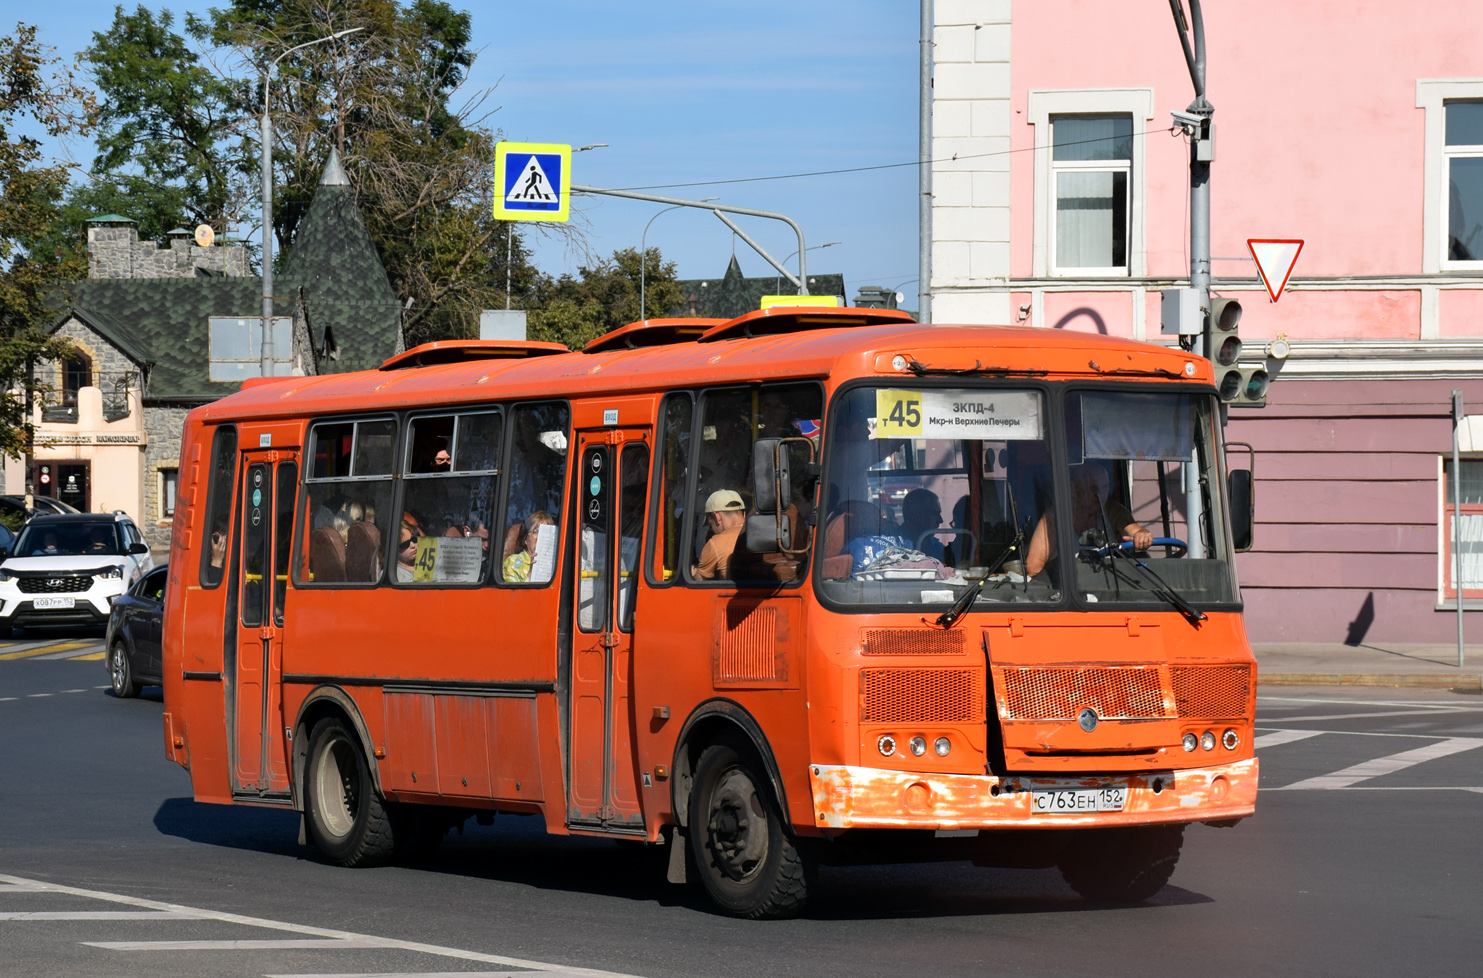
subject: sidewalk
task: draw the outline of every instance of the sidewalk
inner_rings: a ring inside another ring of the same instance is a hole
[[[1258,681],[1261,686],[1308,685],[1337,685],[1446,688],[1476,692],[1483,691],[1483,645],[1465,646],[1464,668],[1457,668],[1456,645],[1404,643],[1368,643],[1353,647],[1340,644],[1300,643],[1254,643],[1252,649],[1258,661]]]

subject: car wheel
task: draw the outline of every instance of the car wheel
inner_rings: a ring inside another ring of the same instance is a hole
[[[311,840],[327,858],[343,866],[356,867],[382,865],[391,859],[395,851],[395,836],[390,807],[377,792],[358,739],[339,719],[329,718],[315,724],[310,737],[309,760],[306,773],[306,827]]]
[[[710,898],[729,915],[754,919],[792,917],[806,904],[812,871],[788,829],[767,782],[751,759],[725,743],[708,746],[697,764],[690,807],[689,837],[701,881]]]
[[[108,661],[112,692],[118,698],[131,698],[139,696],[141,686],[134,678],[126,646],[123,641],[116,641],[110,651]]]

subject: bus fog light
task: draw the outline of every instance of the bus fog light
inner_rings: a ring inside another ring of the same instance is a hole
[[[893,736],[888,735],[884,735],[879,738],[877,746],[880,753],[884,756],[889,757],[895,754],[896,750],[896,742]]]
[[[1229,728],[1224,731],[1221,739],[1222,745],[1228,750],[1234,750],[1240,745],[1240,738],[1238,733],[1234,728]]]
[[[1215,734],[1211,731],[1205,731],[1200,738],[1200,744],[1204,751],[1210,751],[1214,749],[1216,742]]]
[[[934,744],[934,750],[938,756],[943,757],[948,756],[951,750],[951,743],[949,739],[945,737],[938,737]]]
[[[926,751],[926,742],[924,738],[920,736],[913,736],[909,742],[910,749],[913,755],[918,756],[922,756]]]
[[[1195,751],[1198,745],[1198,738],[1192,733],[1187,733],[1183,735],[1182,743],[1183,749],[1187,752],[1191,752]]]

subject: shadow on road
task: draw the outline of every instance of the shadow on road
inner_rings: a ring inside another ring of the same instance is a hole
[[[714,909],[696,886],[674,886],[665,881],[667,849],[589,838],[548,835],[539,816],[500,815],[492,826],[479,826],[470,818],[461,834],[453,831],[434,855],[416,864],[415,871],[553,891],[573,892],[712,913]],[[1011,870],[975,868],[966,862],[825,868],[821,870],[817,897],[811,900],[805,917],[836,921],[1098,912],[1108,907],[1082,900],[1065,885],[1056,870]],[[197,803],[187,797],[165,800],[153,819],[159,832],[202,844],[288,856],[311,862],[325,863],[315,847],[297,845],[299,814],[283,810]],[[1171,885],[1135,909],[1212,903],[1212,898]],[[325,864],[327,871],[349,873],[379,871],[342,869]]]

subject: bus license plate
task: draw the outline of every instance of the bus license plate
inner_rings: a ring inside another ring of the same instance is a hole
[[[1060,813],[1119,812],[1123,810],[1126,798],[1126,787],[1118,787],[1032,790],[1033,809],[1037,813],[1055,814]]]
[[[38,610],[55,609],[71,609],[75,607],[75,597],[38,597],[33,600],[33,607]]]

